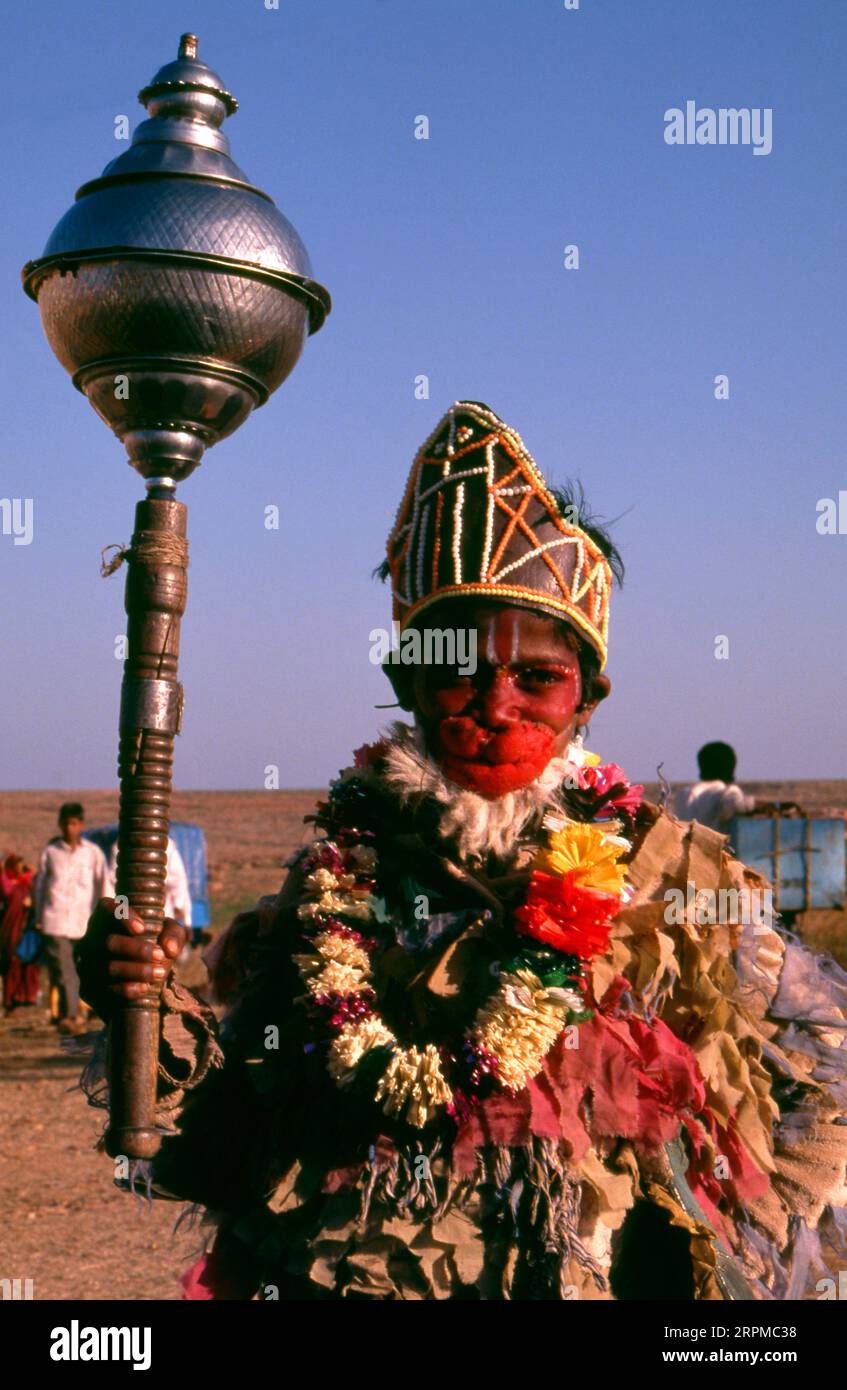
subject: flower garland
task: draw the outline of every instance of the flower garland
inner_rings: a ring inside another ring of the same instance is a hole
[[[316,1038],[325,1043],[328,1073],[340,1088],[362,1082],[387,1114],[419,1129],[444,1112],[459,1121],[492,1087],[518,1093],[538,1074],[546,1057],[566,1027],[589,1018],[584,996],[585,965],[607,949],[611,924],[628,894],[625,870],[618,860],[630,846],[615,815],[630,819],[644,789],[630,786],[616,764],[600,767],[598,758],[571,744],[573,783],[596,804],[595,814],[602,824],[547,817],[548,840],[533,862],[526,901],[515,912],[516,950],[501,966],[497,987],[479,1009],[455,1052],[432,1044],[403,1046],[378,1013],[373,968],[378,942],[359,928],[377,928],[382,917],[374,891],[377,861],[372,832],[348,830],[315,842],[305,858],[305,899],[297,909],[309,950],[295,956]]]

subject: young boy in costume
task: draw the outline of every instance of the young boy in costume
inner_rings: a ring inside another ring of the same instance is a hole
[[[294,858],[284,888],[235,920],[208,956],[214,995],[226,1008],[220,1028],[207,1004],[176,983],[169,966],[180,947],[179,929],[167,923],[157,946],[139,938],[139,922],[116,923],[108,901],[94,917],[80,954],[86,998],[107,1018],[117,996],[160,990],[163,1025],[159,1114],[167,1136],[152,1173],[155,1192],[202,1204],[218,1226],[214,1245],[185,1280],[194,1297],[482,1299],[777,1298],[802,1296],[843,1216],[847,1131],[843,1125],[847,976],[785,939],[747,905],[761,880],[724,852],[725,838],[697,824],[681,824],[645,801],[620,768],[585,751],[581,732],[610,687],[604,670],[615,548],[547,484],[516,433],[482,404],[454,405],[418,453],[387,549],[396,620],[402,630],[464,628],[475,634],[476,668],[387,664],[401,704],[414,717],[356,755],[315,815],[315,843]]]

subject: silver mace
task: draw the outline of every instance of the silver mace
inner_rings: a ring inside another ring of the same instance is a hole
[[[137,504],[127,564],[128,655],[124,664],[119,727],[120,795],[117,890],[145,922],[149,937],[156,938],[162,926],[174,739],[182,720],[182,688],[177,678],[180,624],[187,600],[186,506],[175,499],[176,486],[196,469],[206,448],[235,431],[289,375],[300,356],[306,336],[320,329],[331,307],[329,293],[311,277],[307,251],[291,224],[233,161],[221,125],[238,107],[216,73],[197,58],[197,36],[184,34],[176,61],[164,65],[138,96],[148,113],[126,151],[77,192],[75,202],[53,231],[42,256],[23,267],[24,289],[38,304],[47,341],[77,387],[125,445],[129,461],[145,479],[146,497]],[[155,1121],[160,1023],[158,998],[123,1001],[109,1028],[110,1120],[106,1146],[111,1154],[149,1160],[161,1145]]]

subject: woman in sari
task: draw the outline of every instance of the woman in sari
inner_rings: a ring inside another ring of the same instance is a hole
[[[0,972],[3,976],[3,1003],[8,1014],[20,1005],[33,1005],[37,1003],[40,981],[40,965],[36,962],[24,962],[16,952],[26,928],[33,900],[32,871],[19,856],[9,855],[5,861],[0,878]]]

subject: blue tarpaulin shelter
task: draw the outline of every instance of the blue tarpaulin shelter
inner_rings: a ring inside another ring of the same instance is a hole
[[[731,843],[741,860],[764,875],[773,885],[775,907],[782,912],[843,907],[845,898],[845,828],[843,819],[816,817],[772,817],[738,817],[730,825]]]

